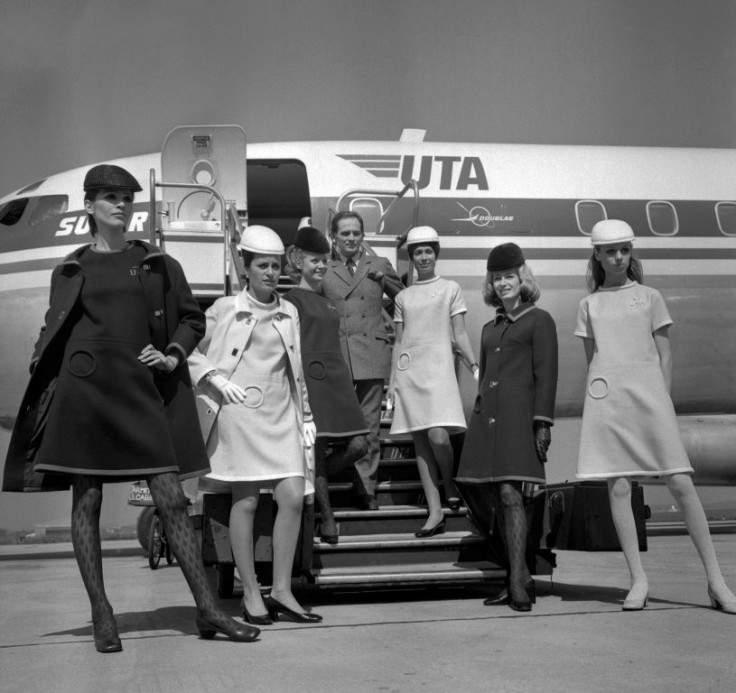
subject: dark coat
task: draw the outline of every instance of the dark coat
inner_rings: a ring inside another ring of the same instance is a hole
[[[147,250],[139,277],[143,287],[152,344],[162,352],[176,350],[180,356],[180,365],[170,374],[156,374],[156,384],[163,401],[171,437],[174,443],[181,473],[185,476],[205,473],[209,468],[206,454],[201,438],[186,359],[204,335],[205,317],[192,294],[180,265],[156,247],[135,240]],[[73,321],[69,320],[80,294],[84,280],[78,259],[87,245],[72,252],[52,273],[50,303],[31,361],[31,378],[24,395],[11,437],[4,470],[3,491],[59,490],[69,488],[69,476],[35,473],[27,456],[39,411],[40,400],[50,382],[58,375],[66,343],[70,335]],[[114,407],[114,401],[105,401],[99,406]],[[142,435],[156,435],[156,431],[142,431]]]
[[[558,365],[557,335],[554,321],[547,312],[530,304],[523,304],[509,316],[502,313],[484,326],[481,339],[479,391],[469,423],[457,476],[459,481],[467,483],[497,482],[507,480],[517,480],[544,483],[544,465],[537,459],[533,426],[534,420],[553,421]]]
[[[341,259],[329,260],[322,286],[323,295],[337,308],[340,318],[340,338],[343,355],[354,380],[387,379],[390,373],[391,359],[391,343],[382,312],[382,301],[384,293],[392,299],[404,288],[389,261],[385,258],[364,253],[359,262],[355,274],[351,275]],[[377,271],[384,276],[379,280],[372,278]]]

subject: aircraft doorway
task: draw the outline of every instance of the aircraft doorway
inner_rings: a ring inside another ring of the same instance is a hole
[[[311,205],[306,167],[301,161],[291,159],[247,160],[248,225],[264,225],[276,231],[286,246],[293,243],[299,221],[304,217],[312,216]]]

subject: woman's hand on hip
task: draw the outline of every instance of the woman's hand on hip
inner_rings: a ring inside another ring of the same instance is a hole
[[[172,372],[179,364],[179,359],[177,355],[173,354],[166,355],[153,347],[150,343],[139,354],[138,359],[145,365],[167,373]]]
[[[215,374],[209,378],[209,382],[222,396],[226,404],[233,404],[244,403],[246,400],[246,394],[243,388],[232,382],[220,374]]]

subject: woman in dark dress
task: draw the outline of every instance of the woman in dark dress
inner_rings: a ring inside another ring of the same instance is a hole
[[[315,498],[320,511],[320,539],[330,544],[338,544],[338,532],[329,497],[327,478],[338,471],[351,465],[366,454],[368,446],[366,435],[368,431],[339,343],[339,317],[336,309],[320,292],[327,265],[329,245],[325,237],[319,230],[304,226],[298,230],[294,245],[289,252],[287,271],[300,284],[283,297],[296,305],[300,317],[302,356],[308,395],[317,428],[317,442],[315,450]],[[333,446],[331,454],[327,454],[328,446]]]
[[[508,595],[505,600],[488,599],[485,604],[506,603],[516,611],[530,611],[534,596],[534,584],[526,564],[527,525],[522,493],[523,482],[541,484],[545,482],[544,466],[553,418],[557,379],[557,341],[555,324],[550,314],[534,306],[540,291],[519,247],[511,242],[494,247],[489,256],[484,291],[485,302],[498,308],[496,318],[483,327],[481,342],[479,393],[470,420],[456,480],[460,484],[489,485],[491,501],[504,541],[509,564]]]
[[[127,170],[109,164],[90,168],[84,180],[85,201],[93,242],[74,251],[53,271],[49,309],[32,360],[32,374],[9,446],[3,490],[20,491],[73,487],[71,528],[74,551],[91,604],[95,648],[101,652],[116,652],[122,649],[113,612],[104,590],[99,525],[103,482],[145,477],[163,521],[170,545],[190,587],[198,608],[196,622],[201,637],[209,639],[219,632],[236,641],[250,641],[258,636],[258,629],[238,623],[220,611],[210,590],[179,479],[204,474],[209,467],[199,429],[186,360],[204,333],[204,317],[192,295],[180,265],[155,247],[138,241],[127,242],[124,235],[132,214],[134,193],[142,189]],[[39,401],[52,381],[56,383],[52,400],[46,402],[46,424],[38,442]]]

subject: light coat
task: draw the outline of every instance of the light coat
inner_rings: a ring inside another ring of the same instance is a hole
[[[212,371],[230,379],[248,347],[252,333],[257,323],[248,303],[247,298],[242,291],[239,295],[220,298],[206,311],[206,334],[188,360],[190,373],[194,384],[200,423],[204,440],[208,439],[221,407],[222,395],[204,379]],[[291,395],[297,414],[301,435],[304,422],[312,420],[302,368],[299,316],[295,306],[278,297],[278,311],[274,319],[274,325],[280,336],[287,355],[289,365],[288,374]]]

